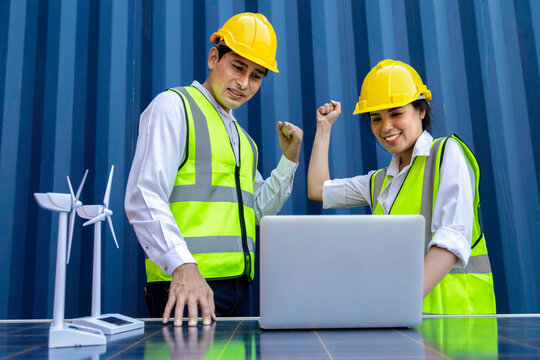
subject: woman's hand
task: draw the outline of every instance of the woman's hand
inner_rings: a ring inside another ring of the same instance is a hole
[[[322,202],[322,193],[324,181],[330,179],[328,161],[328,156],[331,128],[341,113],[341,103],[332,100],[331,103],[327,103],[317,109],[316,113],[317,123],[317,127],[310,160],[307,177],[307,195],[310,200]]]
[[[338,102],[331,100],[331,102],[325,104],[317,109],[316,115],[317,121],[317,127],[331,127],[335,122],[341,113],[341,106],[340,102]]]

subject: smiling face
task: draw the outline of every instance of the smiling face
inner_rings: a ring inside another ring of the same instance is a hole
[[[266,70],[265,68],[231,51],[226,53],[219,59],[217,48],[214,47],[209,51],[208,64],[210,71],[208,76],[203,85],[213,96],[220,105],[227,111],[237,108],[250,99],[256,94],[260,87]]]
[[[412,104],[408,104],[402,107],[375,111],[370,113],[371,125],[372,130],[378,141],[392,154],[401,156],[401,161],[404,167],[410,163],[415,142],[423,131],[422,120],[427,112],[423,109],[416,109]]]

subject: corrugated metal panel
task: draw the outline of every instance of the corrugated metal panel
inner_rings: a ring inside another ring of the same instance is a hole
[[[32,192],[67,192],[66,175],[78,184],[86,167],[91,171],[81,199],[86,203],[101,203],[110,166],[115,165],[111,204],[116,232],[122,249],[116,250],[108,230],[104,230],[103,259],[103,310],[142,316],[147,315],[142,292],[144,281],[143,255],[123,211],[123,196],[136,141],[138,116],[156,94],[168,87],[188,84],[194,79],[204,81],[207,72],[206,57],[211,45],[207,38],[233,14],[244,11],[262,11],[274,25],[278,39],[278,75],[269,74],[257,96],[234,113],[260,146],[260,171],[267,176],[281,156],[274,129],[276,120],[290,121],[304,128],[303,158],[295,177],[294,193],[281,212],[288,214],[321,214],[321,205],[306,200],[306,172],[315,130],[314,110],[329,99],[342,100],[344,113],[335,127],[330,151],[332,177],[354,176],[388,164],[389,157],[357,116],[351,115],[363,77],[381,58],[394,58],[407,62],[417,69],[432,91],[436,120],[432,131],[435,136],[457,133],[473,148],[481,167],[482,220],[493,264],[499,312],[540,312],[540,245],[540,181],[540,144],[532,136],[539,133],[540,70],[538,60],[540,41],[540,2],[527,0],[481,1],[382,0],[378,1],[276,1],[122,0],[108,1],[8,0],[0,2],[0,226],[2,248],[0,261],[0,318],[42,318],[51,316],[56,252],[57,216],[37,207]],[[92,229],[81,230],[80,219],[76,226],[72,259],[68,267],[66,317],[82,316],[90,312]],[[325,210],[325,213],[365,213],[365,209]]]

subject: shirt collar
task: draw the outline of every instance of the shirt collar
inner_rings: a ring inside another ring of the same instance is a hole
[[[411,163],[402,169],[402,172],[407,171],[417,156],[430,156],[431,146],[433,141],[433,137],[428,132],[424,130],[415,143],[411,160]],[[399,169],[400,159],[399,155],[394,155],[387,170],[387,176],[391,176],[395,177],[400,173]]]
[[[216,100],[208,90],[197,81],[196,80],[192,82],[191,86],[193,86],[196,88],[207,98],[217,111],[223,120],[224,119],[230,118],[231,120],[236,122],[237,121],[234,116],[233,113],[232,108],[228,114],[222,107],[220,106]]]

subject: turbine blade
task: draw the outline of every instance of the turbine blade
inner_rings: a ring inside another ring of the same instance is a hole
[[[76,200],[78,200],[83,187],[88,174],[88,169],[86,169],[86,170],[80,185],[77,191],[76,198]]]
[[[76,212],[74,208],[71,212],[70,216],[69,227],[68,246],[67,258],[67,262],[65,263],[69,264],[70,255],[72,242],[74,228],[75,216]]]
[[[67,180],[70,192],[72,199],[72,201],[76,200],[70,180],[69,176],[67,176]]]
[[[83,226],[87,226],[92,224],[98,221],[100,221],[104,219],[107,215],[104,213],[103,213],[84,223]]]
[[[107,217],[107,220],[109,224],[109,226],[111,230],[113,237],[114,240],[117,248],[119,248],[119,247],[115,234],[111,218],[109,217]]]
[[[107,185],[103,203],[108,210],[109,206],[109,200],[111,188],[112,180],[114,169],[114,165],[112,165]]]

